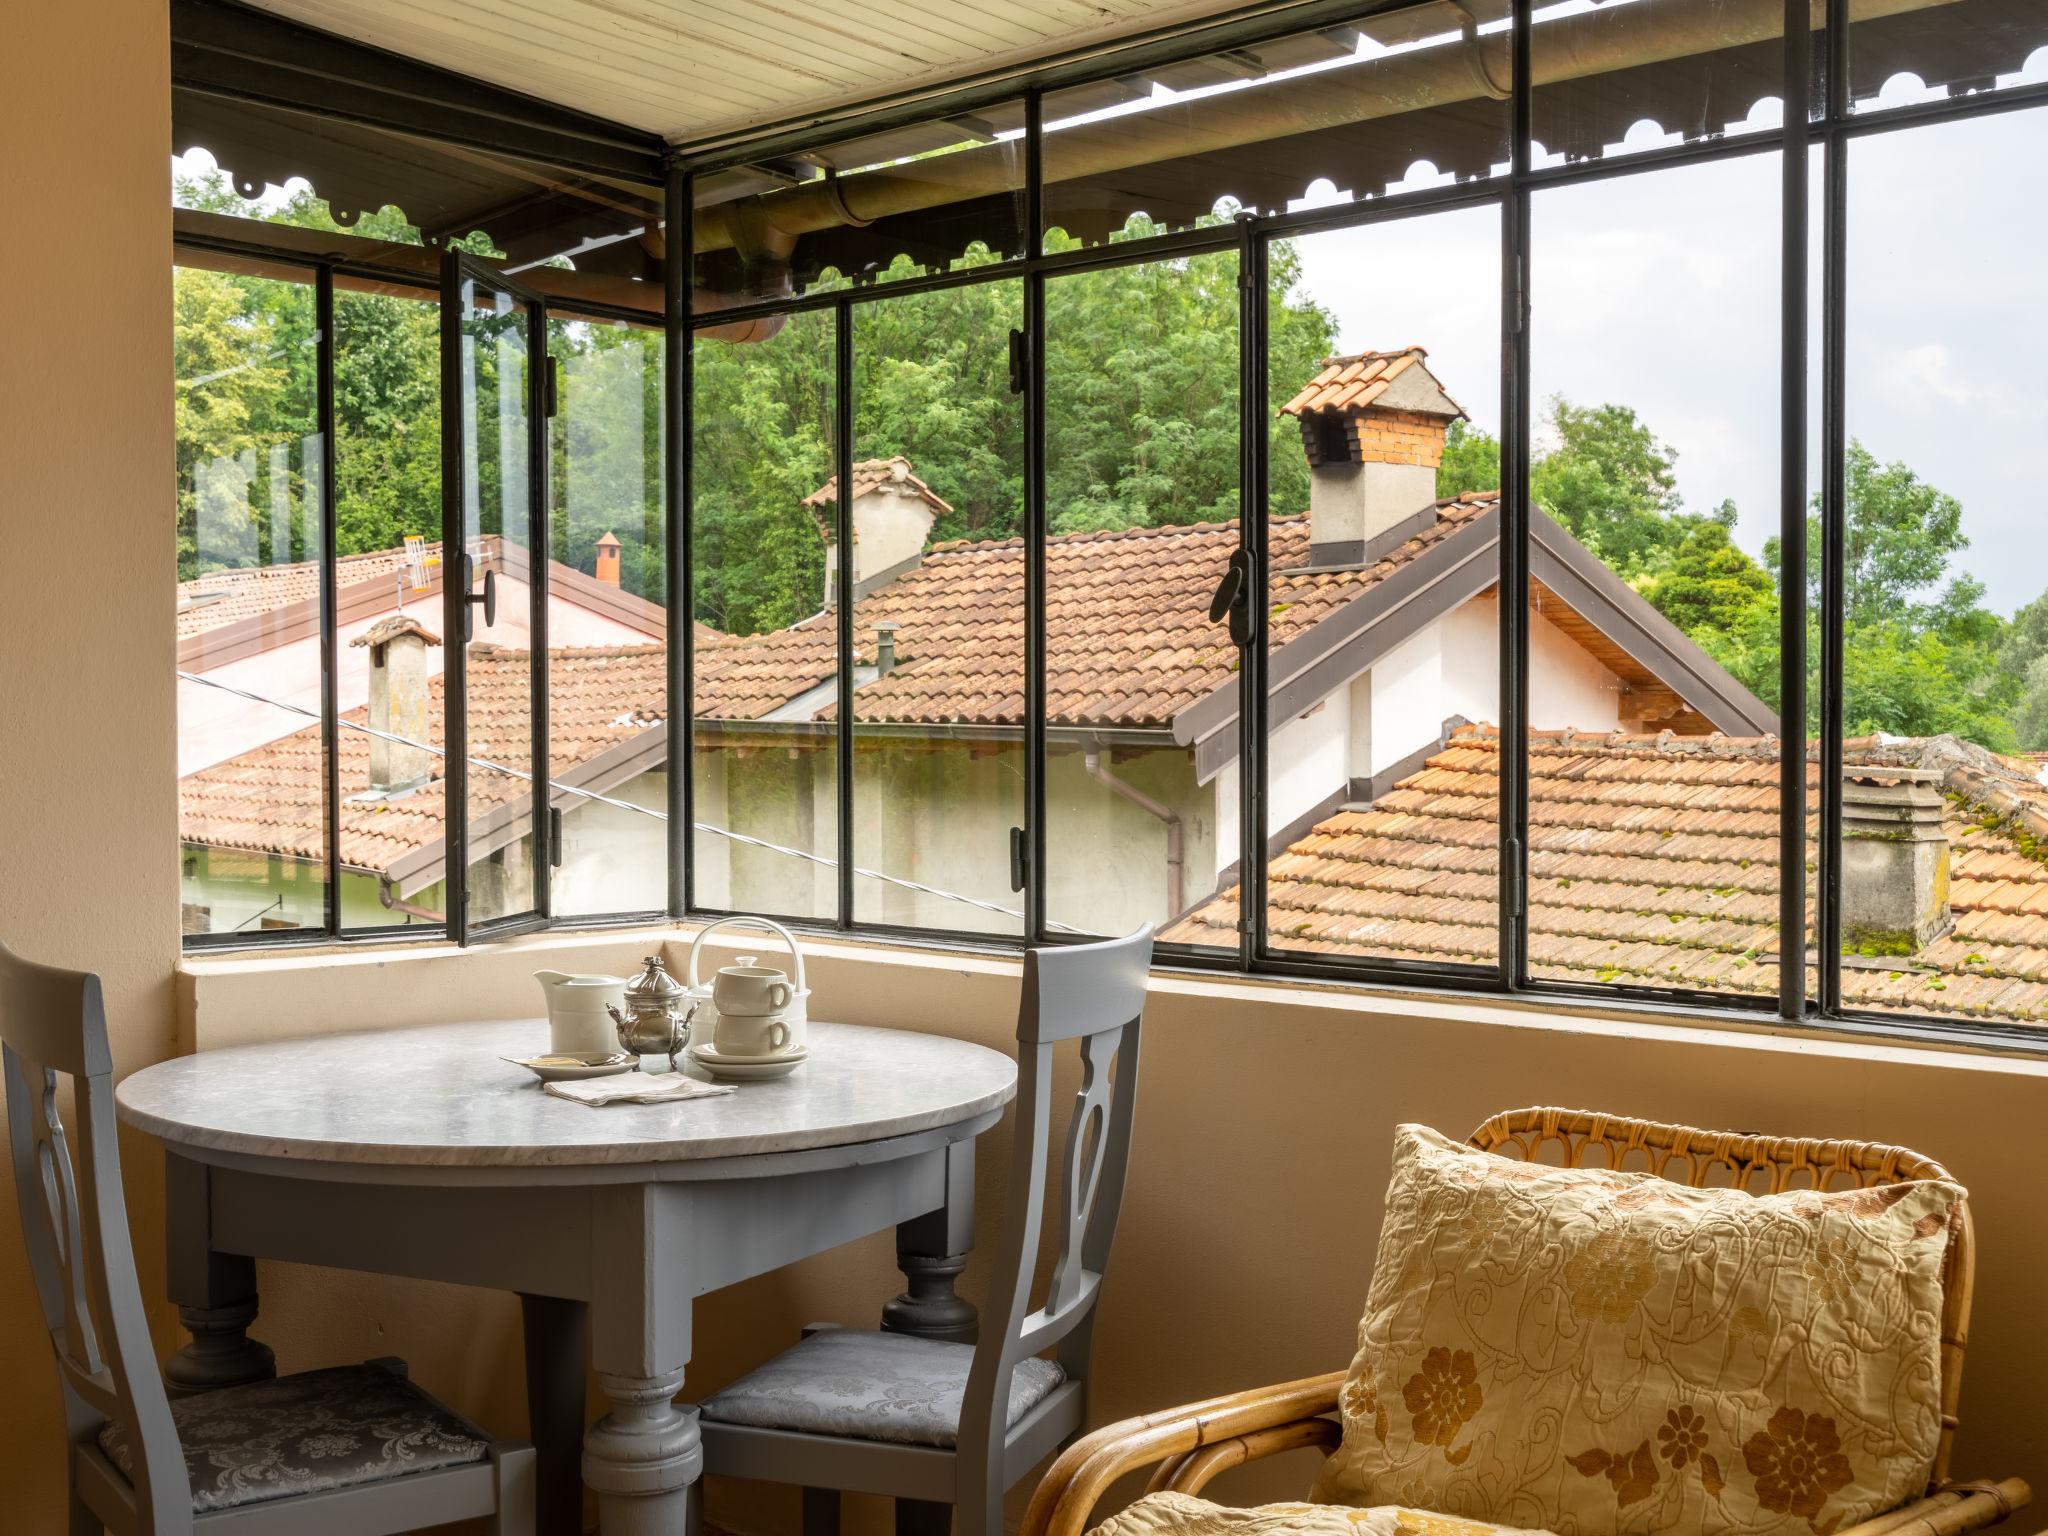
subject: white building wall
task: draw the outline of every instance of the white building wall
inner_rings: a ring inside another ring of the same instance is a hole
[[[667,822],[599,802],[584,802],[565,809],[562,819],[562,862],[551,878],[553,905],[557,915],[576,916],[657,911],[667,908]],[[652,771],[605,792],[609,798],[666,813],[667,775]]]
[[[1306,816],[1326,809],[1334,797],[1348,792],[1352,709],[1349,689],[1339,689],[1306,714],[1288,720],[1270,734],[1267,756],[1267,834],[1276,835]],[[1226,865],[1237,858],[1235,847],[1218,854]]]

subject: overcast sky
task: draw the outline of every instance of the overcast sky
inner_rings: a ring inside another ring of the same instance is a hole
[[[1850,152],[1849,429],[1883,460],[1900,459],[1964,504],[1965,566],[1987,584],[1991,604],[2004,614],[2048,590],[2048,539],[2041,508],[2048,430],[2048,109],[1864,138]],[[1679,488],[1687,506],[1704,510],[1732,497],[1741,514],[1737,540],[1755,552],[1776,526],[1778,461],[1779,159],[1765,155],[1543,191],[1533,201],[1532,350],[1533,397],[1629,404],[1676,453]],[[1498,432],[1498,223],[1492,210],[1467,210],[1302,239],[1303,289],[1335,312],[1345,350],[1423,344],[1447,389],[1485,430]],[[1814,235],[1817,273],[1819,164],[1816,156]],[[1818,330],[1812,354],[1818,424]]]

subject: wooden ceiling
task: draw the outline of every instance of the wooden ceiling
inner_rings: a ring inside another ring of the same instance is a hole
[[[258,0],[261,10],[685,143],[910,90],[1242,6],[1230,0],[859,0],[847,5],[820,5],[808,0]]]

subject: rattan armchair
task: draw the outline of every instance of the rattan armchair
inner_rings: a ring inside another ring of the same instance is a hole
[[[1306,1446],[1334,1450],[1342,1435],[1335,1416],[1346,1372],[1340,1371],[1192,1403],[1108,1425],[1076,1441],[1056,1461],[1030,1501],[1020,1536],[1078,1536],[1097,1522],[1096,1505],[1112,1483],[1129,1473],[1151,1468],[1145,1491],[1199,1492],[1221,1471]],[[1555,1108],[1507,1111],[1486,1121],[1468,1138],[1473,1146],[1518,1160],[1639,1170],[1697,1187],[1726,1186],[1767,1194],[1801,1188],[1844,1189],[1950,1176],[1937,1162],[1906,1149],[1874,1143],[1777,1138],[1725,1133]],[[1940,1439],[1930,1485],[1922,1498],[1834,1536],[1960,1536],[1996,1524],[2030,1501],[2030,1488],[2021,1479],[1956,1483],[1949,1474],[1974,1274],[1974,1230],[1966,1207],[1944,1265]]]

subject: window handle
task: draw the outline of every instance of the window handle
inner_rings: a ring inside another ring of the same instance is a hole
[[[496,599],[497,591],[494,568],[486,569],[480,590],[474,590],[476,561],[472,556],[464,555],[465,602],[471,607],[482,606],[484,613],[484,624],[487,629],[495,627]],[[474,616],[470,609],[465,609],[465,643],[474,637]]]
[[[1224,573],[1212,598],[1209,610],[1209,621],[1215,623],[1228,619],[1230,636],[1234,645],[1244,649],[1255,639],[1254,611],[1252,599],[1252,558],[1250,552],[1241,548],[1232,552]]]
[[[1028,842],[1024,828],[1013,826],[1009,833],[1010,875],[1012,892],[1022,892],[1027,884]]]

